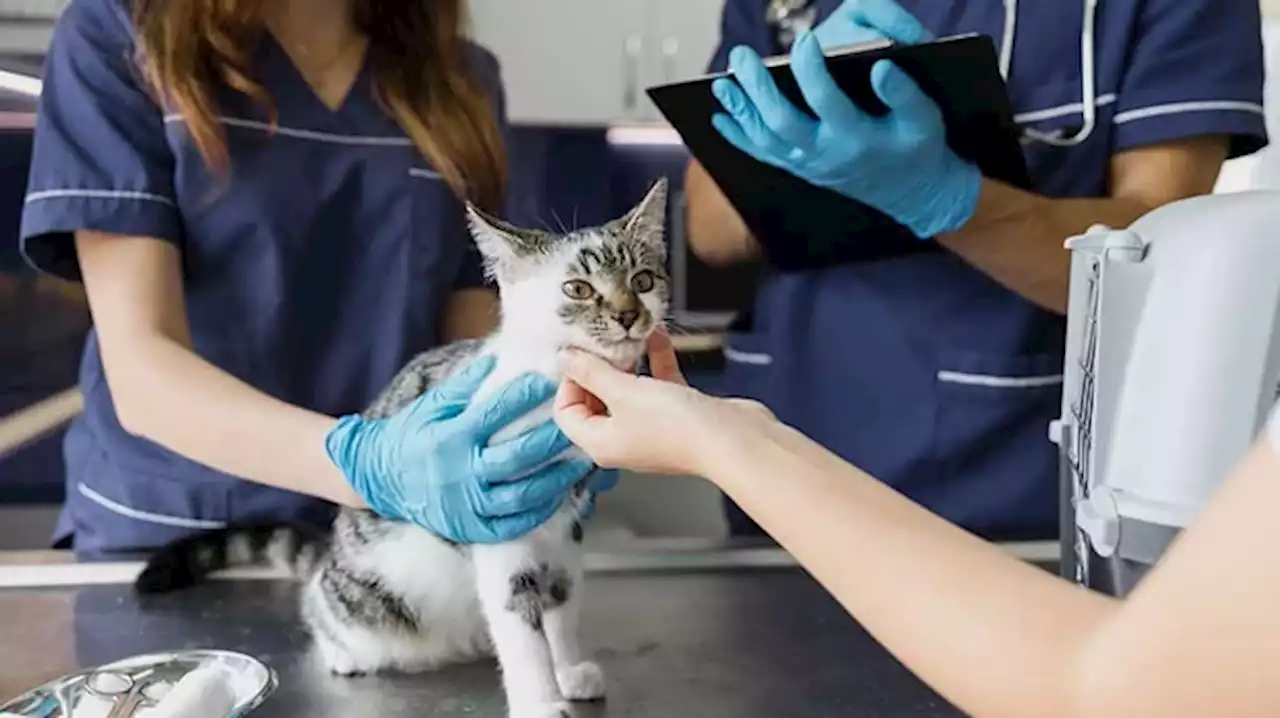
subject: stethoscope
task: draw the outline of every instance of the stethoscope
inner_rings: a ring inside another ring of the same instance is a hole
[[[1023,138],[1058,147],[1068,147],[1082,144],[1090,137],[1096,125],[1097,96],[1095,70],[1095,30],[1098,0],[1083,0],[1083,20],[1080,45],[1081,63],[1081,93],[1083,125],[1074,135],[1066,137],[1025,128],[1021,130]],[[815,13],[812,3],[801,0],[772,0],[768,12],[768,21],[789,34],[793,34],[799,27],[811,24]],[[1017,26],[1018,0],[1004,0],[1005,20],[1000,47],[999,68],[1002,76],[1007,80],[1010,72]]]
[[[1081,92],[1083,125],[1073,136],[1065,137],[1024,128],[1022,130],[1024,137],[1054,146],[1065,147],[1079,145],[1089,138],[1096,124],[1096,103],[1097,99],[1095,71],[1095,28],[1098,0],[1083,0],[1084,11],[1081,38]],[[1004,0],[1005,10],[1005,20],[999,60],[1001,74],[1007,81],[1011,67],[1017,20],[1017,0]]]

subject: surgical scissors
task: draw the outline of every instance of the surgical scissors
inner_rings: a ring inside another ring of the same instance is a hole
[[[111,700],[114,705],[105,718],[127,718],[133,715],[139,707],[156,705],[171,686],[169,682],[162,680],[149,680],[156,669],[150,668],[137,674],[133,674],[117,671],[104,671],[91,674],[85,679],[84,687],[87,693],[96,697]]]

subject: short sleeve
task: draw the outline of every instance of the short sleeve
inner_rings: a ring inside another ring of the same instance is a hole
[[[1258,0],[1144,0],[1131,41],[1132,51],[1117,94],[1114,135],[1117,150],[1206,134],[1227,135],[1230,139],[1230,158],[1254,153],[1268,143],[1263,109],[1264,67],[1260,10]]]
[[[763,56],[776,54],[779,50],[766,19],[766,4],[756,0],[725,0],[721,18],[720,40],[708,65],[708,72],[722,72],[727,69],[729,52],[738,45],[748,46]]]
[[[69,3],[57,22],[45,60],[42,92],[39,100],[28,183],[21,220],[20,236],[25,257],[35,267],[66,279],[80,279],[72,237],[75,231],[88,229],[115,234],[154,237],[178,244],[181,239],[181,225],[173,193],[173,158],[164,133],[163,113],[142,85],[134,54],[130,20],[122,0],[79,0]]]

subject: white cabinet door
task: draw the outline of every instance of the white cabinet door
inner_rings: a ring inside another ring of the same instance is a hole
[[[13,55],[41,55],[46,52],[51,41],[55,21],[69,0],[0,0],[0,52]]]
[[[646,57],[646,86],[684,80],[705,74],[708,63],[719,41],[721,21],[725,0],[648,0],[653,5],[652,22],[652,42]],[[661,116],[646,96],[643,102],[643,119],[658,120]]]
[[[643,99],[645,56],[648,51],[648,13],[652,0],[470,0],[473,36],[501,60],[510,119],[513,123],[568,126],[600,126],[638,119]]]

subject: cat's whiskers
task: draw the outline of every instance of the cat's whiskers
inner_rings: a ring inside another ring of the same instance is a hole
[[[693,334],[692,330],[679,324],[674,317],[669,314],[658,323],[659,327],[665,330],[669,335],[676,336],[688,336]]]
[[[558,229],[557,231],[562,234],[567,234],[571,231],[566,228],[562,220],[559,218],[554,209],[552,209],[551,212]],[[576,214],[576,208],[575,211]]]

